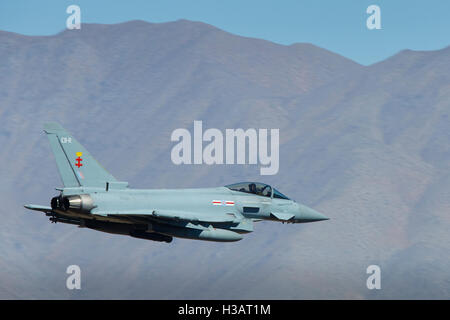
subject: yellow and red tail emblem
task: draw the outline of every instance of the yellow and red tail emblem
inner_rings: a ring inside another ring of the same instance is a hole
[[[81,162],[84,160],[80,157],[82,157],[82,152],[76,152],[77,159],[76,157],[75,161],[76,159],[75,166],[77,166],[79,168],[84,165]]]

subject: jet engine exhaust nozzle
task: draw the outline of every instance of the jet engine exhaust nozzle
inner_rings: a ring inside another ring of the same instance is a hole
[[[81,195],[75,195],[64,197],[59,200],[59,204],[62,210],[67,211],[67,210],[71,210],[83,212],[88,213],[95,207],[93,200],[91,196],[87,194],[83,194]],[[52,203],[53,205],[53,200]]]

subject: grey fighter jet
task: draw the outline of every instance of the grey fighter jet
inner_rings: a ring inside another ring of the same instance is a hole
[[[314,210],[290,199],[268,184],[253,182],[243,182],[215,188],[167,189],[130,189],[127,182],[118,181],[99,164],[82,145],[77,142],[66,130],[56,123],[47,123],[44,128],[50,143],[64,187],[55,189],[61,194],[51,199],[51,206],[25,205],[27,209],[43,212],[54,222],[66,223],[114,234],[120,234],[148,240],[171,242],[173,237],[202,240],[227,242],[242,240],[242,234],[252,232],[254,221],[269,220],[290,223],[300,223],[327,220],[325,216]]]

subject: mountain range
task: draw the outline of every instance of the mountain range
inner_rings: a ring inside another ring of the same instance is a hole
[[[0,196],[0,299],[419,299],[450,299],[450,46],[436,51],[404,51],[376,64],[364,66],[313,44],[300,43],[287,46],[231,34],[204,23],[179,20],[166,23],[135,21],[112,25],[83,24],[80,30],[66,30],[51,36],[28,36],[0,31]],[[25,203],[47,204],[61,186],[53,156],[41,127],[48,121],[57,121],[69,130],[118,180],[127,181],[136,188],[214,187],[241,181],[261,181],[271,184],[288,196],[325,214],[331,220],[312,224],[255,223],[255,231],[236,243],[215,243],[176,239],[170,244],[160,243],[107,234],[63,224],[50,224],[46,217],[22,208]],[[194,120],[203,120],[203,128],[278,128],[280,133],[280,167],[277,175],[261,176],[258,165],[174,165],[171,160],[171,133],[179,127],[192,131]],[[82,290],[66,290],[66,267],[79,264],[82,274]],[[381,290],[367,290],[368,265],[378,265],[381,269]]]

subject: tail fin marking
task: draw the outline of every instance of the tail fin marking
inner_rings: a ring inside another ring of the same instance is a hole
[[[68,132],[57,123],[48,123],[44,125],[44,130],[48,137],[58,168],[62,180],[65,187],[75,187],[82,186],[101,187],[105,186],[106,182],[116,182],[117,180],[99,164],[81,144]]]

